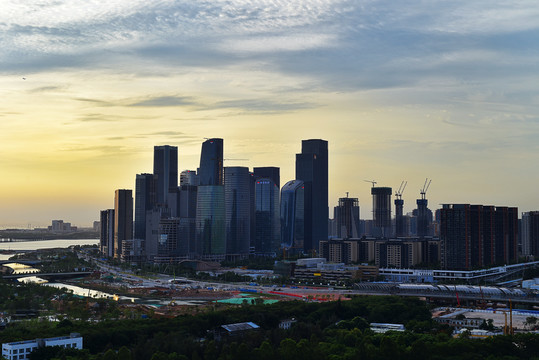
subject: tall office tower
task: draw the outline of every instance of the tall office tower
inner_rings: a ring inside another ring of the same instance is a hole
[[[522,256],[528,256],[532,255],[536,257],[539,256],[539,211],[531,211],[522,213]]]
[[[185,170],[180,173],[180,186],[186,185],[197,186],[199,185],[198,176],[195,170]]]
[[[197,191],[196,225],[197,247],[197,254],[203,258],[216,260],[223,259],[226,253],[226,228],[225,195],[223,181],[223,139],[209,139],[203,142],[201,154],[200,165],[198,169],[199,185]]]
[[[274,183],[280,190],[280,168],[278,167],[257,167],[253,168],[254,177],[257,179],[266,178],[270,178]]]
[[[136,174],[135,199],[135,208],[134,231],[134,239],[145,239],[146,233],[146,213],[156,205],[157,194],[156,193],[156,183],[154,174]]]
[[[343,239],[360,237],[359,218],[360,210],[358,198],[351,198],[348,197],[344,198],[339,198],[339,202],[338,206],[334,208],[334,215],[336,223],[337,237]]]
[[[178,148],[174,146],[164,145],[162,146],[154,146],[154,156],[153,173],[156,177],[157,187],[156,185],[157,203],[163,205],[167,205],[167,198],[169,191],[177,189],[178,183]]]
[[[212,138],[203,142],[202,146],[200,162],[200,166],[198,170],[199,185],[203,186],[208,185],[223,185],[223,139],[217,138]]]
[[[384,237],[391,236],[391,199],[392,189],[389,187],[371,187],[371,193],[373,197],[373,216],[374,226],[379,232],[377,235]]]
[[[249,254],[250,242],[250,204],[250,175],[248,167],[224,167],[224,174],[225,203],[226,223],[226,235],[227,255],[234,256],[244,257]]]
[[[396,198],[394,201],[395,207],[395,236],[398,237],[405,237],[408,235],[406,231],[406,220],[403,214],[403,210],[404,202],[405,201],[400,198]]]
[[[328,214],[329,210],[328,205],[328,141],[317,139],[302,140],[302,152],[296,155],[296,179],[304,181],[305,190],[305,228],[304,251],[319,250],[319,240],[328,240]]]
[[[223,259],[226,253],[226,226],[224,186],[220,185],[211,186],[199,186],[197,192],[196,228],[197,232],[197,252],[203,258],[216,260]]]
[[[281,190],[280,218],[281,226],[281,246],[285,248],[293,248],[300,252],[304,251],[305,229],[305,185],[303,181],[299,180],[293,180],[286,183]]]
[[[182,242],[186,243],[187,249],[187,255],[191,258],[195,258],[197,253],[196,252],[196,220],[197,198],[197,194],[198,186],[184,185],[180,187],[180,204],[179,208],[180,226],[180,238]]]
[[[114,257],[114,209],[108,209],[100,211],[100,220],[101,224],[100,237],[100,250],[103,255],[109,257]]]
[[[257,167],[253,168],[251,186],[251,246],[251,250],[254,250],[256,247],[256,223],[255,194],[255,184],[258,179],[266,178],[270,178],[280,191],[280,168],[268,166],[269,167]]]
[[[280,223],[279,188],[272,178],[261,178],[256,180],[255,189],[256,226],[255,233],[255,254],[266,256],[275,256],[279,250],[280,242]]]
[[[428,203],[428,199],[416,199],[417,206],[417,210],[416,214],[417,220],[417,236],[422,237],[431,235],[430,227],[432,223],[433,217],[432,211],[427,207]]]
[[[114,257],[119,259],[122,255],[122,249],[124,241],[133,239],[133,203],[132,190],[122,189],[115,190],[115,205],[114,212],[115,216],[114,223]]]
[[[255,245],[256,239],[256,224],[255,191],[255,186],[256,178],[254,172],[250,172],[249,175],[250,179],[249,180],[250,202],[250,253],[254,253],[256,244]]]

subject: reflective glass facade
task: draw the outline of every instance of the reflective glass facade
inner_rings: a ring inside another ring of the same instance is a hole
[[[157,201],[160,204],[167,204],[167,197],[169,190],[175,191],[178,186],[178,149],[174,146],[165,145],[163,146],[154,146],[154,156],[153,173],[156,177],[157,187],[156,185]]]
[[[202,146],[200,162],[200,166],[198,170],[198,177],[199,185],[223,185],[223,139],[217,138],[212,138],[203,142]]]
[[[220,185],[211,186],[199,186],[197,193],[196,225],[197,235],[197,253],[207,258],[216,258],[226,253],[226,233],[225,201],[224,186]]]
[[[281,225],[281,246],[288,248],[292,247],[303,250],[304,246],[305,232],[305,189],[304,182],[300,180],[293,180],[286,183],[281,190],[281,207],[280,211]]]
[[[279,186],[270,178],[261,178],[256,180],[255,185],[255,214],[256,218],[255,245],[255,253],[265,255],[274,255],[278,252],[280,244],[280,218],[279,195]]]
[[[249,253],[250,241],[250,182],[251,176],[247,167],[224,167],[224,177],[226,224],[226,232],[227,254],[232,255],[246,255]]]

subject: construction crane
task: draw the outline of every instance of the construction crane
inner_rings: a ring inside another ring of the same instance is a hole
[[[407,183],[407,181],[402,181],[400,186],[398,190],[396,191],[395,195],[398,200],[402,199],[402,195],[406,187]]]
[[[429,187],[432,180],[433,179],[429,180],[427,177],[426,179],[423,187],[420,191],[421,197],[422,200],[426,199],[426,193]]]
[[[373,187],[378,183],[376,181],[372,180],[365,180],[363,181],[372,183],[372,187]]]

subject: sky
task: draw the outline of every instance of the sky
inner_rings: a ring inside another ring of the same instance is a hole
[[[197,169],[203,138],[224,137],[225,166],[280,166],[282,184],[295,178],[295,154],[301,151],[301,139],[321,138],[329,141],[329,208],[346,195],[359,198],[362,218],[372,218],[371,180],[397,190],[403,180],[409,182],[403,194],[405,213],[412,210],[426,179],[433,179],[427,194],[431,210],[443,203],[469,203],[519,207],[519,212],[538,210],[539,150],[539,3],[535,1],[457,0],[453,1],[327,0],[152,0],[2,0],[0,26],[0,227],[45,227],[54,218],[89,227],[99,216],[99,210],[113,207],[115,188],[133,189],[136,173],[152,172],[153,146],[166,144],[178,146],[180,169]]]

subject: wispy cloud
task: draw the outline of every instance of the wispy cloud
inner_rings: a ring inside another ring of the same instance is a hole
[[[179,106],[192,105],[196,103],[193,97],[185,96],[162,96],[158,97],[155,97],[138,101],[127,105],[130,106],[153,107],[160,107]]]

